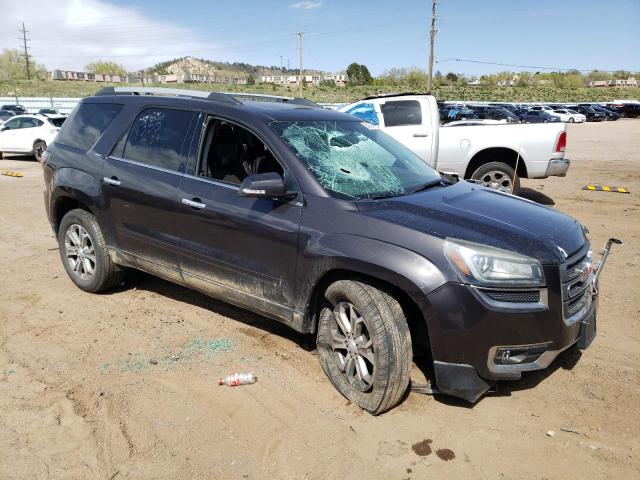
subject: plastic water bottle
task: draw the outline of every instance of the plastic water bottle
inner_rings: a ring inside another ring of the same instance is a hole
[[[252,371],[247,373],[234,373],[227,376],[218,380],[218,385],[226,385],[232,387],[241,385],[254,384],[257,380],[257,376]]]

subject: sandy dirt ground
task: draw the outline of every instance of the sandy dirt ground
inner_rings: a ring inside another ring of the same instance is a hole
[[[0,159],[0,168],[23,172],[24,178],[0,177],[0,479],[320,479],[335,478],[372,479],[479,478],[529,479],[640,478],[640,119],[570,126],[567,155],[573,162],[567,178],[523,181],[526,196],[573,215],[590,228],[592,243],[599,248],[611,234],[623,238],[626,244],[613,252],[602,278],[598,337],[587,351],[567,350],[548,370],[500,387],[499,395],[488,396],[472,406],[449,399],[411,393],[399,407],[377,418],[361,411],[338,394],[323,375],[313,348],[314,338],[298,335],[271,321],[144,274],[132,274],[119,289],[104,295],[83,294],[66,276],[43,208],[41,167],[30,158]],[[258,383],[239,388],[217,387],[216,378],[233,371],[256,371]],[[580,190],[587,181],[629,188],[631,195]]]

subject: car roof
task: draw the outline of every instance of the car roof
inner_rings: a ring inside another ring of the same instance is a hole
[[[135,103],[141,108],[148,106],[197,109],[210,114],[229,114],[239,119],[249,116],[255,121],[269,122],[274,121],[361,121],[350,115],[316,106],[312,102],[298,103],[291,103],[271,100],[285,97],[270,97],[264,96],[264,101],[259,100],[260,96],[248,95],[240,101],[230,101],[217,95],[210,97],[201,97],[158,95],[114,95],[108,93],[84,98],[79,103]]]

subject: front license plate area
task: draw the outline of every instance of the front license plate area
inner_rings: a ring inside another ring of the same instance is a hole
[[[596,336],[597,330],[596,318],[595,309],[593,309],[591,314],[587,316],[587,317],[580,321],[580,332],[578,338],[577,345],[579,349],[584,349],[588,348]]]

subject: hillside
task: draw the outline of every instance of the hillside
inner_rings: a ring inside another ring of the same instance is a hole
[[[221,76],[229,76],[243,78],[250,76],[256,78],[262,75],[285,74],[295,74],[299,72],[295,69],[281,69],[276,66],[269,67],[236,62],[231,63],[227,62],[221,62],[191,57],[188,56],[168,61],[159,63],[140,72],[146,75],[155,74],[181,74],[185,73],[214,74]],[[321,73],[316,70],[305,70],[306,74]]]

